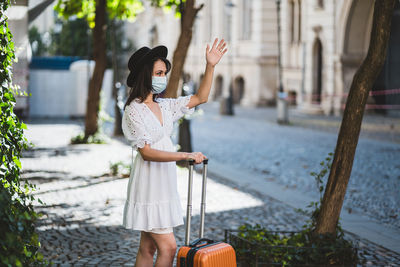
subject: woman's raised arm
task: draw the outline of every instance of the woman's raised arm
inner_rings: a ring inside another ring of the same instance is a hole
[[[206,66],[205,73],[200,85],[198,92],[192,96],[187,106],[190,108],[192,108],[208,101],[208,99],[213,79],[214,69],[215,65],[219,62],[223,55],[227,52],[227,48],[225,48],[226,44],[223,38],[217,46],[218,39],[217,37],[214,41],[213,45],[211,49],[207,43],[206,52]]]

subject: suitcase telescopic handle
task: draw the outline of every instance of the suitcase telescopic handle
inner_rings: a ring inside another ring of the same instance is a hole
[[[191,217],[192,213],[192,192],[193,178],[194,160],[189,160],[189,171],[188,192],[187,203],[186,220],[185,246],[189,246],[190,240]],[[208,159],[204,159],[206,160],[203,160],[203,173],[202,192],[200,222],[200,228],[199,232],[200,240],[203,236],[204,232],[204,222],[206,203],[206,185],[207,171]]]
[[[204,222],[205,218],[206,200],[206,191],[207,173],[208,159],[204,159],[206,160],[203,160],[203,169],[202,188],[201,206],[200,215],[200,222],[199,237],[200,239],[203,238],[204,234]]]
[[[204,242],[206,243],[204,244],[202,244],[202,246],[210,244],[214,244],[212,243],[216,242],[210,239],[204,238],[200,238],[196,240],[191,243],[190,242],[190,247],[195,247]]]
[[[190,237],[191,216],[192,214],[192,190],[193,176],[194,160],[189,160],[189,171],[188,190],[187,202],[186,219],[186,224],[185,241],[185,245],[189,247]]]

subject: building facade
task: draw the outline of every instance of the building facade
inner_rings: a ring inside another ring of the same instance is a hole
[[[367,52],[370,38],[374,0],[334,0],[330,1],[322,0],[289,0],[282,2],[283,15],[282,13],[283,35],[282,47],[283,55],[283,72],[284,88],[294,93],[300,108],[307,112],[331,114],[340,114],[355,73],[365,57]]]
[[[231,84],[234,102],[246,106],[274,104],[276,99],[279,86],[278,71],[278,14],[277,3],[280,2],[281,52],[283,90],[288,93],[290,102],[297,105],[300,110],[308,113],[341,114],[354,75],[367,53],[372,25],[374,0],[226,0],[222,1],[198,0],[196,5],[205,4],[196,19],[192,40],[185,65],[185,70],[196,83],[200,82],[205,66],[204,52],[207,43],[211,44],[212,40],[216,37],[224,38],[228,44],[229,50],[216,69],[211,95],[214,100],[228,96]],[[166,14],[159,10],[151,10],[149,6],[144,13],[138,16],[136,27],[131,33],[140,31],[140,45],[151,45],[164,44],[169,47],[171,58],[179,35],[179,21],[171,14]],[[385,91],[400,88],[400,81],[393,72],[399,65],[399,31],[399,2],[393,15],[391,39],[388,51],[388,60],[372,91]],[[367,105],[384,107],[400,105],[399,95],[389,95],[384,99],[371,95]],[[391,101],[391,105],[386,104]]]
[[[196,5],[204,4],[195,21],[192,40],[188,53],[184,70],[196,84],[200,83],[205,67],[205,47],[217,37],[227,40],[229,51],[223,58],[216,69],[210,98],[216,100],[229,95],[231,90],[234,103],[246,106],[262,106],[275,104],[279,85],[279,71],[278,52],[281,51],[281,61],[282,87],[288,94],[290,103],[297,105],[298,109],[308,113],[341,114],[354,75],[367,53],[372,25],[374,0],[197,0]],[[180,20],[176,18],[173,9],[169,12],[151,6],[149,1],[144,1],[144,12],[138,14],[135,22],[125,24],[126,36],[134,42],[136,48],[146,45],[152,47],[162,44],[168,47],[171,62],[180,32]],[[391,36],[385,65],[373,88],[372,94],[368,100],[367,107],[378,108],[384,111],[400,111],[400,76],[395,71],[400,68],[400,3],[397,1],[392,23]],[[33,23],[44,33],[54,26],[54,13],[52,4]],[[278,39],[278,2],[280,7],[279,20],[281,37],[280,50]],[[37,5],[40,1],[29,1],[29,7]],[[122,66],[126,66],[126,62],[120,62]],[[130,55],[125,55],[126,61]]]
[[[215,71],[215,79],[211,93],[212,99],[216,100],[221,97],[227,97],[230,92],[229,88],[232,84],[232,95],[234,103],[249,106],[271,104],[275,102],[277,89],[278,59],[276,6],[274,1],[251,0],[227,1],[216,1],[206,0],[198,3],[204,3],[204,7],[199,13],[199,17],[196,21],[192,43],[189,51],[185,69],[198,84],[205,68],[205,48],[207,43],[211,44],[215,37],[224,38],[227,42],[229,51],[221,61]]]

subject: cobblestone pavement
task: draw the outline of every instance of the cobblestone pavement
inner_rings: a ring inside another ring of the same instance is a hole
[[[310,175],[310,171],[319,171],[319,164],[329,153],[334,151],[336,145],[338,128],[334,132],[331,126],[325,126],[326,121],[322,120],[317,116],[291,115],[292,125],[281,126],[274,122],[272,111],[267,109],[256,109],[236,108],[236,116],[219,116],[217,103],[210,103],[203,106],[203,115],[196,116],[191,125],[194,150],[202,152],[211,158],[223,164],[230,166],[240,166],[244,169],[248,169],[264,175],[266,179],[288,187],[293,188],[313,197],[318,196],[314,178]],[[353,168],[344,203],[344,208],[350,212],[357,212],[391,226],[400,228],[400,165],[398,159],[400,155],[400,144],[392,140],[399,140],[400,119],[383,117],[380,121],[377,116],[368,116],[364,119],[368,125],[367,129],[363,128],[355,156]],[[384,125],[395,125],[393,132],[385,132]],[[308,127],[298,127],[300,121]],[[328,117],[327,121],[338,119]]]
[[[121,226],[123,207],[128,179],[109,174],[109,163],[120,161],[129,163],[131,159],[131,149],[122,138],[113,138],[109,144],[99,145],[68,145],[69,139],[83,129],[83,123],[66,120],[38,120],[27,123],[28,129],[26,133],[28,139],[37,145],[31,150],[25,151],[22,160],[22,177],[36,184],[38,189],[34,194],[46,204],[35,203],[35,209],[44,214],[37,224],[43,254],[57,266],[133,266],[138,247],[139,237],[138,232],[125,229]],[[224,236],[224,229],[237,227],[245,222],[266,225],[269,229],[298,230],[304,223],[306,218],[281,202],[253,191],[244,191],[236,185],[217,177],[210,177],[208,184],[206,225],[205,234],[221,241]],[[360,248],[360,255],[365,261],[364,266],[395,266],[400,260],[400,255],[367,241],[350,235],[357,243]],[[192,238],[196,237],[199,220],[200,175],[196,174],[194,180],[193,213]],[[181,196],[182,206],[185,207],[187,187],[187,170],[178,168],[178,189]],[[184,226],[174,228],[178,245],[182,245],[184,237]]]
[[[360,135],[361,138],[368,138],[370,139],[400,143],[400,116],[385,116],[367,111],[364,115]],[[337,134],[339,130],[342,117],[340,116],[328,116],[320,114],[316,114],[310,115],[300,111],[295,107],[289,107],[289,122],[290,126],[295,126],[320,131],[333,133]],[[235,106],[235,114],[242,118],[255,119],[266,122],[276,123],[277,117],[276,107],[262,107],[256,108]],[[215,114],[217,113],[218,103],[212,102],[201,106],[206,110]]]

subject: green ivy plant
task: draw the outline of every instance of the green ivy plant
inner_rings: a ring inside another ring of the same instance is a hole
[[[320,197],[319,201],[311,202],[308,206],[308,210],[296,210],[311,217],[299,232],[274,232],[265,228],[258,224],[254,226],[247,223],[239,227],[238,237],[241,239],[233,240],[233,244],[236,250],[239,260],[244,263],[244,266],[256,266],[256,262],[265,262],[287,266],[295,264],[310,264],[322,266],[329,265],[350,266],[354,266],[358,263],[357,250],[352,242],[344,238],[344,233],[339,221],[335,237],[330,237],[314,234],[318,215],[323,197],[325,178],[331,167],[332,161],[333,153],[329,153],[325,160],[320,163],[321,168],[320,172],[311,172],[310,175],[314,177],[316,182]]]
[[[10,5],[10,0],[0,1],[0,87],[0,96],[1,100],[0,105],[0,129],[1,133],[0,138],[0,157],[1,161],[0,174],[0,266],[45,266],[47,262],[39,251],[40,245],[38,235],[35,230],[35,221],[41,216],[35,212],[32,204],[35,199],[31,193],[36,187],[27,181],[23,184],[20,183],[21,157],[21,151],[28,148],[28,141],[24,135],[24,129],[28,129],[24,123],[20,122],[13,110],[16,102],[14,94],[26,95],[19,92],[19,88],[12,85],[12,64],[15,59],[14,45],[12,41],[12,35],[9,29],[7,18],[5,12]],[[43,203],[39,198],[39,203]]]

